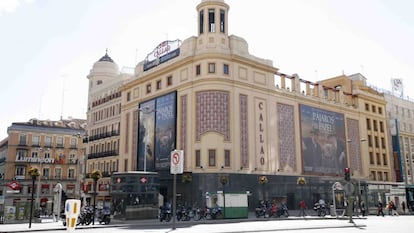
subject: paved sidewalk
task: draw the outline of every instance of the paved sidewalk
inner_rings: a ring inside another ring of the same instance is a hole
[[[216,220],[186,221],[177,221],[176,223],[178,228],[181,225],[192,223],[195,225],[197,224],[201,224],[228,223],[240,222],[267,221],[277,221],[304,220],[314,220],[320,222],[317,220],[336,220],[336,217],[328,216],[322,218],[317,216],[311,215],[304,217],[297,217],[297,215],[292,215],[296,211],[292,211],[291,216],[287,218],[283,217],[279,218],[256,218],[253,213],[249,213],[249,218],[239,219],[224,219]],[[0,224],[0,233],[7,232],[25,232],[48,231],[62,231],[67,229],[63,226],[62,221],[55,222],[51,219],[45,219],[40,223],[32,223],[29,230],[29,223],[11,224]],[[113,228],[125,226],[130,225],[138,225],[142,227],[147,227],[152,228],[155,226],[161,228],[169,227],[173,222],[166,223],[164,222],[160,223],[158,219],[134,220],[124,220],[112,219],[109,225],[100,224],[95,222],[95,225],[82,226],[82,225],[76,227],[76,229],[108,228]],[[348,226],[348,218],[344,217],[340,222]],[[362,219],[354,216],[353,219]]]

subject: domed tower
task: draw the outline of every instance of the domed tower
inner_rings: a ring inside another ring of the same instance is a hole
[[[89,80],[89,91],[91,94],[95,88],[105,83],[112,80],[117,77],[120,73],[117,64],[113,61],[111,57],[109,57],[107,51],[106,51],[105,55],[96,62],[95,63],[90,71],[90,73],[87,77]]]
[[[206,50],[218,50],[222,52],[225,50],[229,50],[228,27],[228,16],[229,6],[222,0],[204,0],[197,6],[198,18],[198,29],[197,48],[200,53]]]

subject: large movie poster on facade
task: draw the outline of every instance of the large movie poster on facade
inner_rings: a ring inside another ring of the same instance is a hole
[[[155,133],[155,100],[150,100],[139,105],[139,131],[138,138],[139,136],[138,147],[138,170],[143,171],[154,171],[155,165],[154,143]]]
[[[167,170],[170,166],[170,162],[169,160],[171,151],[176,149],[176,92],[175,92],[144,102],[139,105],[140,110],[139,115],[138,161],[138,170],[154,171],[159,170]]]
[[[170,157],[171,151],[176,150],[176,92],[175,92],[160,97],[156,99],[156,121],[155,144],[155,149],[156,157],[155,166],[157,170],[168,169],[170,168]]]
[[[306,173],[331,174],[342,174],[345,167],[347,167],[347,156],[345,138],[344,114],[342,114],[325,110],[304,105],[300,105],[301,115],[301,129],[302,145],[303,171]]]

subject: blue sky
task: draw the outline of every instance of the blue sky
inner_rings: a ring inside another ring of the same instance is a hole
[[[107,48],[109,54],[119,67],[132,67],[140,61],[162,41],[168,39],[184,39],[197,34],[197,19],[196,6],[202,0],[154,0],[148,1],[126,0],[0,0],[0,26],[2,33],[0,40],[0,62],[2,69],[0,94],[2,110],[0,116],[0,139],[7,137],[7,128],[13,122],[23,122],[32,118],[56,120],[69,117],[86,118],[87,94],[88,82],[86,77],[95,62],[104,55]],[[274,66],[284,73],[291,74],[296,73],[305,80],[315,81],[344,74],[362,73],[372,85],[390,90],[390,78],[399,78],[403,80],[405,96],[410,95],[410,89],[413,85],[414,71],[414,15],[410,12],[414,7],[414,2],[409,0],[264,0],[252,1],[226,0],[230,6],[229,19],[229,33],[242,37],[249,43],[249,50],[252,55],[272,60]]]

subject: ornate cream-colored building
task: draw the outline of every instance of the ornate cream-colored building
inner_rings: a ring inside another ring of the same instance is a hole
[[[228,19],[229,7],[223,0],[204,0],[196,7],[198,18],[197,35],[183,40],[163,41],[141,62],[136,65],[134,75],[117,82],[113,89],[120,92],[120,113],[114,118],[119,124],[119,151],[114,157],[88,158],[89,171],[108,161],[117,161],[116,170],[120,172],[136,171],[147,172],[159,172],[159,191],[166,201],[170,201],[172,194],[172,176],[170,172],[170,152],[176,149],[184,151],[184,171],[177,188],[181,202],[201,205],[219,191],[249,193],[249,207],[255,207],[259,200],[285,201],[292,208],[296,207],[299,199],[304,198],[309,204],[321,198],[332,200],[332,187],[335,182],[343,182],[344,167],[351,167],[352,177],[358,184],[359,193],[373,206],[380,198],[383,202],[390,189],[378,187],[377,183],[396,181],[390,157],[391,150],[387,127],[384,95],[366,85],[366,78],[359,74],[348,76],[344,75],[312,83],[295,75],[282,74],[271,60],[259,58],[249,53],[248,44],[243,38],[228,34],[229,23]],[[122,198],[128,203],[151,204],[146,199],[123,190]],[[92,98],[89,94],[88,123],[89,127],[97,126],[91,105],[102,93]],[[106,68],[112,78],[120,77],[118,73],[112,73],[113,60],[98,63]],[[90,80],[98,80],[89,75]]]

